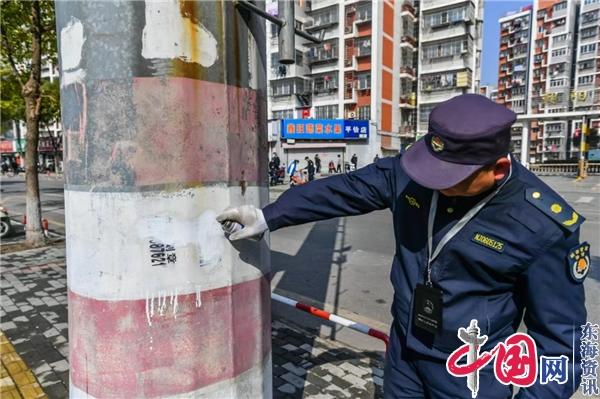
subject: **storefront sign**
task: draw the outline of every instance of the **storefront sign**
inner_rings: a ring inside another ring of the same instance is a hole
[[[14,152],[13,147],[13,141],[11,140],[1,140],[0,143],[0,152],[3,153],[12,153]]]
[[[369,135],[369,120],[346,120],[338,119],[332,120],[310,119],[285,119],[281,121],[281,136],[285,139],[353,139],[367,139]]]

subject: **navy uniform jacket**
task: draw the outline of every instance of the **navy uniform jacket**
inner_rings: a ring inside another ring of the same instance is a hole
[[[538,355],[554,356],[567,355],[569,359],[569,382],[563,385],[552,383],[541,385],[538,378],[535,385],[520,391],[519,398],[567,397],[573,388],[572,355],[575,340],[576,387],[579,383],[579,345],[580,327],[586,320],[583,285],[571,278],[567,258],[570,250],[579,245],[579,226],[583,220],[554,192],[539,179],[517,162],[513,162],[511,177],[500,191],[444,248],[432,264],[432,283],[443,291],[443,314],[442,331],[433,337],[412,326],[411,298],[416,285],[425,281],[427,254],[427,223],[432,191],[417,184],[405,174],[399,156],[384,159],[351,173],[333,176],[287,190],[277,201],[262,209],[270,231],[287,226],[342,216],[356,215],[389,208],[392,212],[396,245],[390,279],[395,290],[392,311],[395,321],[406,338],[406,345],[418,353],[445,361],[450,353],[463,344],[457,337],[458,328],[468,326],[471,319],[477,319],[482,335],[489,335],[483,350],[489,350],[515,332],[523,316],[529,333],[536,341]],[[434,248],[448,229],[480,198],[447,198],[440,194],[434,228]]]

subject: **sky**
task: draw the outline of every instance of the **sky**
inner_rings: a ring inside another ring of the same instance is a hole
[[[499,53],[500,27],[498,19],[505,15],[507,11],[517,11],[522,7],[528,5],[533,4],[533,0],[528,1],[506,0],[484,0],[483,45],[482,57],[481,80],[481,85],[497,85]]]

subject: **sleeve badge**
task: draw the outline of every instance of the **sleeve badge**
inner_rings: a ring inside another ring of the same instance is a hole
[[[589,271],[590,265],[590,246],[586,241],[573,248],[569,251],[568,258],[569,269],[572,277],[577,283],[582,283]]]

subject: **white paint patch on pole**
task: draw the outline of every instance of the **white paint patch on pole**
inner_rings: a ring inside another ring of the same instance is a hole
[[[83,25],[79,19],[72,17],[70,21],[65,27],[61,29],[60,36],[60,50],[61,58],[60,63],[62,72],[61,81],[61,86],[66,86],[73,83],[83,82],[85,75],[85,71],[80,66],[83,46],[85,42],[84,30]]]
[[[146,0],[145,5],[145,18],[146,24],[143,30],[142,41],[142,56],[147,59],[171,59],[178,58],[186,62],[197,63],[204,67],[210,67],[217,61],[218,57],[217,49],[218,45],[217,41],[211,32],[206,29],[201,23],[195,23],[189,18],[181,15],[178,1],[174,0],[164,1],[154,1]],[[189,35],[193,35],[196,40],[190,40]]]
[[[251,259],[244,261],[234,247],[228,243],[220,226],[215,218],[228,204],[259,203],[258,199],[266,188],[248,187],[243,200],[238,193],[240,188],[223,185],[185,189],[174,192],[118,192],[114,193],[74,191],[65,191],[65,203],[67,226],[67,255],[70,262],[67,274],[70,289],[77,294],[101,300],[148,300],[149,319],[160,311],[164,301],[163,296],[177,289],[178,295],[193,294],[199,290],[206,291],[260,278],[263,274],[260,265],[253,264]],[[90,219],[91,210],[98,216]],[[186,279],[182,281],[180,275],[185,275]]]

